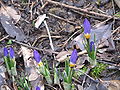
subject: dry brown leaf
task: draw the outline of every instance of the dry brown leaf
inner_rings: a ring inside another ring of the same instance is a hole
[[[100,80],[103,85],[109,90],[120,90],[120,80],[114,80],[106,81]]]
[[[59,53],[58,54],[56,57],[57,61],[62,62],[64,62],[66,58],[70,55],[71,55],[72,51],[62,51]]]
[[[14,12],[13,12],[13,16],[11,17],[9,13],[8,15],[8,11],[7,13],[6,8],[5,10],[3,6],[0,11],[0,20],[3,27],[7,34],[9,34],[10,37],[16,38],[16,40],[20,41],[24,41],[26,37],[24,33],[21,29],[14,25],[13,20],[16,22],[19,20],[14,16]],[[10,12],[12,12],[12,11],[13,10],[9,11]]]
[[[2,85],[0,89],[1,90],[12,90],[6,85]]]
[[[115,2],[118,6],[120,9],[120,0],[114,0]]]
[[[37,79],[39,76],[35,71],[34,67],[32,70],[31,68],[31,73],[28,78],[29,78],[29,81],[33,81]]]
[[[35,22],[35,27],[38,28],[45,19],[46,18],[46,14],[44,14],[39,16],[38,17],[36,23]]]
[[[3,14],[4,15],[11,20],[11,17],[16,23],[20,20],[21,16],[22,15],[19,15],[13,7],[7,6],[2,6],[0,10],[0,14]]]

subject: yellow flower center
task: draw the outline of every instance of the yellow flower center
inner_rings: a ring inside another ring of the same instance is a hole
[[[71,68],[72,67],[75,67],[77,65],[75,64],[71,64],[73,63],[69,64]]]
[[[39,65],[37,66],[43,66],[43,63],[41,62],[37,64]]]
[[[89,39],[90,37],[90,33],[89,35],[88,33],[84,35],[86,39]]]

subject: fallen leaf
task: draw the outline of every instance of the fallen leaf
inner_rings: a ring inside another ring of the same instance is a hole
[[[39,27],[41,24],[45,19],[46,18],[46,14],[45,14],[38,16],[37,20],[35,24],[35,27],[38,28],[39,28]]]
[[[6,16],[8,19],[9,17],[9,20],[13,19],[16,23],[20,20],[21,17],[22,16],[18,14],[16,10],[12,7],[8,6],[3,6],[3,4],[0,10],[0,14],[2,14]]]
[[[78,85],[77,85],[79,90],[84,90],[83,87],[84,86]]]
[[[0,90],[12,90],[6,85],[2,85]]]
[[[120,0],[114,0],[118,7],[120,8]]]
[[[6,32],[6,33],[10,35],[10,37],[14,37],[12,38],[16,37],[16,40],[20,41],[24,41],[26,37],[25,37],[24,33],[19,29],[21,28],[19,28],[13,24],[11,20],[8,20],[10,19],[6,16],[2,14],[0,16],[1,23]]]
[[[120,80],[112,80],[106,81],[100,80],[103,85],[109,90],[120,90]]]
[[[34,67],[33,69],[31,69],[30,73],[31,71],[31,73],[28,78],[30,78],[27,80],[32,81],[36,80],[39,76],[35,71]]]
[[[56,57],[57,61],[62,62],[64,62],[69,55],[71,55],[72,51],[62,51],[59,53],[58,54]]]
[[[4,78],[0,73],[0,86],[4,84]]]

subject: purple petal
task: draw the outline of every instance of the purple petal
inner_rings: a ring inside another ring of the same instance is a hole
[[[41,60],[40,53],[39,55],[38,51],[34,50],[34,57],[37,63],[39,63]]]
[[[40,90],[40,87],[36,86],[36,90]]]
[[[94,49],[95,51],[95,46],[93,41],[91,41],[90,44],[90,51],[91,53]]]
[[[84,34],[88,34],[86,33],[90,34],[91,30],[91,26],[90,23],[87,18],[85,18],[83,26],[84,26]]]
[[[78,57],[77,55],[77,51],[78,50],[74,49],[71,55],[70,60],[71,63],[76,64],[76,63]]]
[[[11,46],[10,49],[10,58],[13,59],[15,55],[14,52],[13,48]]]
[[[4,56],[8,56],[8,50],[5,46],[4,49]]]

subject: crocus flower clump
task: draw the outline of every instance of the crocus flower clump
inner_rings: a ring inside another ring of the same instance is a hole
[[[9,75],[14,76],[18,75],[17,74],[16,67],[15,55],[14,51],[12,47],[9,48],[9,53],[8,50],[5,46],[4,51],[4,61],[6,65],[7,70],[9,74]]]
[[[50,72],[48,68],[46,68],[46,65],[45,67],[43,63],[42,63],[40,55],[37,50],[33,50],[35,51],[33,52],[35,60],[38,64],[39,68],[39,72],[45,77],[46,81],[50,84],[52,84],[52,81],[50,76]],[[38,90],[39,90],[39,89],[38,88]]]
[[[93,41],[90,41],[90,39],[91,35],[90,37],[91,31],[91,27],[90,23],[86,17],[83,24],[84,28],[84,33],[85,41],[84,45],[89,57],[89,60],[92,65],[96,65],[96,52],[95,45]],[[94,37],[94,39],[95,39],[95,38]]]
[[[78,58],[77,54],[77,50],[75,49],[74,49],[71,55],[70,60],[70,67],[74,67],[76,64],[77,58]]]

